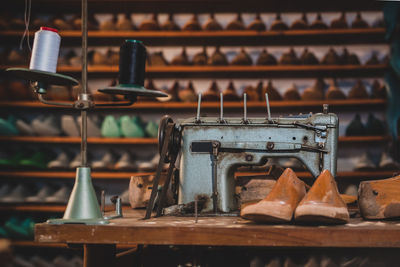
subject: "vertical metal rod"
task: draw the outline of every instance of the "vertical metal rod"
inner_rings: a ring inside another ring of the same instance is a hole
[[[201,101],[201,93],[199,93],[198,98],[198,104],[197,109],[196,122],[200,122],[200,117]]]
[[[82,75],[81,90],[81,94],[87,94],[88,81],[87,80],[87,29],[87,0],[82,0],[82,11],[81,15],[82,27]],[[82,109],[81,114],[81,163],[82,167],[87,167],[87,111]]]
[[[220,93],[220,121],[222,124],[223,120],[223,93]]]
[[[269,121],[273,120],[271,119],[270,106],[269,100],[268,93],[265,94],[267,108],[268,120]]]
[[[103,189],[101,192],[101,209],[102,215],[104,218],[105,212],[105,192]]]
[[[244,121],[246,124],[248,120],[247,119],[247,95],[248,94],[244,93]]]

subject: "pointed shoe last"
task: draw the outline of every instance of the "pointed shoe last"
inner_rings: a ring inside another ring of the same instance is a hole
[[[288,167],[282,174],[266,198],[255,204],[244,207],[241,211],[241,217],[258,222],[275,223],[290,222],[292,218],[296,206],[304,196],[306,192],[304,183],[298,178],[293,170]]]
[[[329,170],[324,170],[315,181],[313,185],[306,195],[298,205],[295,212],[295,221],[298,222],[331,224],[342,224],[347,223],[349,219],[349,215],[346,204],[343,201],[339,194],[335,180]]]

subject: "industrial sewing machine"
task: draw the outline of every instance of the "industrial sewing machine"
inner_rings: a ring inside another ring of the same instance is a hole
[[[240,118],[223,118],[223,101],[221,96],[220,117],[200,117],[201,95],[198,103],[197,116],[193,118],[178,120],[175,124],[168,115],[161,120],[159,132],[159,144],[161,156],[160,162],[171,163],[167,175],[166,185],[168,186],[176,159],[180,154],[179,175],[178,204],[186,204],[194,201],[200,196],[209,198],[201,212],[222,213],[228,213],[239,209],[235,196],[235,188],[234,173],[238,166],[253,165],[264,165],[269,158],[296,158],[302,162],[315,178],[326,168],[334,175],[336,174],[338,131],[338,119],[336,115],[328,112],[328,105],[324,105],[322,113],[272,118],[269,107],[268,96],[266,96],[268,114],[267,118],[247,118],[246,95],[244,99],[244,116]],[[154,196],[150,200],[148,211],[153,207],[156,185],[158,185],[157,174],[162,171],[158,168],[153,187]],[[162,202],[165,196],[166,186],[164,186],[158,205],[157,215],[161,215]]]

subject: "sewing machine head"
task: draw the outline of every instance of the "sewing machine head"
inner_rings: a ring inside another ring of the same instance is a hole
[[[179,204],[193,202],[198,196],[207,196],[209,200],[201,212],[230,212],[238,209],[238,204],[235,195],[234,171],[240,166],[249,165],[264,165],[268,158],[296,158],[302,162],[315,178],[326,168],[335,176],[337,156],[336,158],[338,135],[338,119],[336,115],[328,112],[328,106],[324,104],[323,113],[272,118],[269,109],[268,96],[266,96],[267,102],[268,114],[267,118],[247,118],[246,95],[244,99],[244,116],[240,118],[223,118],[223,103],[221,94],[221,109],[220,116],[203,118],[200,115],[201,96],[199,96],[198,108],[196,117],[177,121],[174,126],[173,142],[171,142],[170,148],[179,149],[180,155]]]

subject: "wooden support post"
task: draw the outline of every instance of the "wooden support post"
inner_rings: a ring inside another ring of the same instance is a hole
[[[84,262],[83,266],[86,267],[110,267],[115,266],[116,245],[112,244],[84,244]]]

